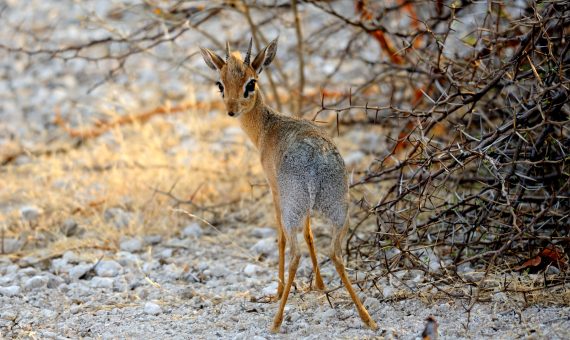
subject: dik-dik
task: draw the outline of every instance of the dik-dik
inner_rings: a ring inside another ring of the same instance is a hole
[[[283,320],[284,308],[298,267],[300,256],[296,235],[302,229],[309,249],[316,279],[316,287],[321,290],[325,288],[318,266],[312,232],[310,228],[310,211],[318,211],[332,223],[332,241],[329,252],[330,257],[341,279],[352,299],[363,322],[372,329],[377,329],[376,325],[356,294],[348,277],[342,260],[341,243],[349,225],[347,172],[342,158],[333,142],[319,127],[308,121],[283,115],[266,105],[258,84],[258,78],[264,67],[268,67],[276,55],[277,38],[251,59],[251,40],[245,59],[241,59],[239,52],[230,53],[229,42],[226,46],[226,57],[222,58],[209,49],[201,48],[201,53],[207,65],[219,73],[219,79],[216,84],[222,95],[229,116],[237,118],[242,128],[259,151],[262,165],[271,191],[275,208],[278,228],[279,268],[279,279],[277,297],[280,301],[279,308],[275,316],[272,330],[277,333]],[[290,257],[287,282],[284,277],[286,243],[289,243]]]

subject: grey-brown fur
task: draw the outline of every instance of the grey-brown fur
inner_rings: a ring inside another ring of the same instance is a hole
[[[284,226],[288,231],[297,230],[303,226],[304,219],[311,210],[319,212],[329,219],[334,226],[339,228],[344,225],[347,215],[348,206],[347,197],[348,193],[347,176],[344,162],[336,147],[324,133],[321,129],[308,121],[296,119],[282,115],[271,110],[266,110],[262,124],[266,126],[276,126],[270,131],[277,131],[279,140],[287,140],[278,152],[280,156],[277,162],[277,182],[279,189],[282,211],[282,221]],[[265,136],[262,135],[259,144],[266,145]],[[260,150],[263,158],[263,149]]]

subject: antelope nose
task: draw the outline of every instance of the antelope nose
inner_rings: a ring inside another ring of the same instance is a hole
[[[235,113],[230,111],[229,113],[228,111],[228,115],[231,117],[232,117],[236,114]]]

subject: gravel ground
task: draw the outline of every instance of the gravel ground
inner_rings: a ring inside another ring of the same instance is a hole
[[[276,291],[275,235],[271,228],[245,227],[224,229],[223,238],[211,227],[202,228],[197,224],[189,224],[180,234],[179,238],[164,240],[159,236],[150,236],[143,239],[125,239],[116,253],[102,251],[85,253],[68,251],[62,254],[47,254],[23,258],[15,262],[3,257],[0,265],[0,334],[6,338],[22,337],[39,338],[139,338],[145,337],[266,339],[273,338],[365,338],[379,337],[413,339],[420,336],[426,316],[434,315],[440,325],[440,335],[444,338],[513,338],[524,337],[560,339],[570,338],[570,307],[545,307],[513,308],[506,300],[477,305],[472,312],[469,328],[465,328],[467,316],[460,301],[442,300],[427,304],[415,299],[395,301],[379,296],[364,296],[364,301],[380,328],[374,332],[363,327],[345,291],[339,289],[331,294],[331,307],[323,293],[307,289],[312,268],[305,253],[296,282],[300,289],[292,291],[286,310],[286,315],[280,335],[268,332],[278,304],[267,299]],[[339,281],[331,265],[321,255],[323,276],[328,287],[336,287]]]

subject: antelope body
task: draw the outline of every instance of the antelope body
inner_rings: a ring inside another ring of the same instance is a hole
[[[348,193],[347,174],[343,160],[331,139],[318,127],[308,121],[282,115],[266,105],[257,84],[257,80],[264,67],[268,66],[275,57],[277,45],[276,38],[250,62],[252,42],[250,41],[246,57],[243,61],[238,53],[230,53],[229,43],[226,47],[226,59],[222,58],[209,49],[201,48],[201,53],[207,65],[212,69],[218,72],[220,77],[217,83],[229,115],[238,119],[242,128],[257,148],[260,154],[262,166],[271,190],[277,218],[279,255],[279,277],[277,297],[280,301],[279,308],[275,316],[272,331],[278,332],[283,319],[284,308],[296,273],[300,258],[296,235],[302,229],[308,246],[316,278],[316,287],[321,290],[325,289],[319,269],[309,220],[311,211],[317,211],[329,219],[333,226],[331,247],[329,254],[364,323],[372,329],[377,329],[376,325],[356,294],[348,277],[342,259],[341,242],[349,225],[348,212]],[[284,277],[285,265],[285,245],[289,243],[290,257],[287,282]]]

